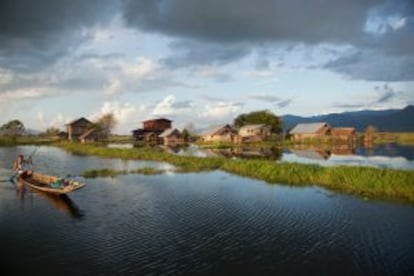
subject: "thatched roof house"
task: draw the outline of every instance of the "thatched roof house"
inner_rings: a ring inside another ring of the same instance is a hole
[[[172,121],[168,119],[162,118],[158,118],[160,119],[153,119],[147,120],[142,122],[143,126],[143,128],[139,128],[132,131],[132,134],[134,138],[138,141],[142,141],[154,143],[154,142],[158,143],[158,136],[166,130],[171,128],[172,126]]]
[[[238,134],[238,132],[229,125],[227,124],[228,125],[221,126],[210,130],[206,132],[201,135],[201,138],[203,142],[233,142],[237,141],[240,137]]]
[[[355,144],[357,140],[357,133],[355,128],[351,127],[342,127],[338,128],[332,128],[331,130],[331,134],[334,142],[339,143],[343,143],[345,142],[349,144]]]
[[[180,145],[184,143],[184,141],[183,137],[181,133],[178,129],[174,128],[175,129],[169,128],[171,129],[167,129],[158,136],[160,140],[160,143],[165,145],[170,146]]]
[[[69,140],[81,140],[81,136],[86,134],[88,132],[93,128],[93,123],[85,118],[81,117],[68,123],[64,126],[66,126],[68,136],[67,136]]]
[[[261,141],[269,137],[271,133],[271,128],[268,126],[264,124],[250,124],[252,125],[247,125],[243,126],[239,129],[238,134],[243,138],[247,138],[248,140]]]
[[[331,129],[331,127],[325,122],[319,122],[315,123],[304,123],[296,125],[289,133],[292,137],[293,140],[302,140],[307,139],[322,138],[327,135],[330,135]]]

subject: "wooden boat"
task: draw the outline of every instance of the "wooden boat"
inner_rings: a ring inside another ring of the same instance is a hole
[[[59,180],[59,178],[54,176],[50,176],[38,173],[33,173],[33,175],[28,177],[18,177],[18,179],[31,188],[44,192],[55,194],[66,194],[82,188],[86,185],[75,181],[70,181],[68,185],[63,185],[59,187],[54,187],[50,184],[52,184]]]

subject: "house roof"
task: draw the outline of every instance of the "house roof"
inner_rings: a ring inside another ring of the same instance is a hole
[[[302,123],[295,126],[289,133],[292,134],[312,133],[316,133],[317,132],[322,128],[328,125],[327,124],[326,122],[318,122],[316,123]]]
[[[88,123],[92,124],[92,122],[91,122],[85,118],[83,117],[77,119],[70,121],[72,122],[70,122],[65,125],[73,125],[77,123],[82,121],[86,121]]]
[[[152,119],[144,120],[143,123],[148,122],[159,121],[163,121],[172,122],[171,120],[164,118],[155,118],[157,119]]]
[[[174,129],[170,128],[165,130],[159,135],[159,137],[164,138],[172,135],[173,134],[178,132],[179,135],[179,131],[175,128]]]
[[[226,130],[230,130],[234,131],[232,127],[228,124],[223,126],[217,127],[215,128],[207,131],[202,134],[204,136],[208,136],[219,135],[225,131]]]
[[[340,128],[333,128],[331,129],[331,133],[334,135],[350,135],[355,133],[356,131],[356,129],[352,127],[344,127]]]

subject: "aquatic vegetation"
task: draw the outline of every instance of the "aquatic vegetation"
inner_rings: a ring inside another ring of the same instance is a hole
[[[119,175],[134,174],[152,175],[161,174],[165,173],[165,170],[155,168],[151,167],[143,167],[133,170],[116,170],[104,168],[105,169],[97,169],[87,170],[82,173],[82,177],[87,178],[108,177],[115,177]]]
[[[27,136],[15,137],[15,138],[3,136],[4,137],[0,137],[0,146],[6,146],[27,145],[45,145],[53,143],[57,141],[57,139],[55,138],[44,137],[32,136]]]
[[[115,177],[119,175],[128,174],[128,171],[123,170],[121,171],[109,169],[94,169],[92,170],[87,170],[82,173],[82,177],[87,178],[107,177]]]
[[[113,148],[108,148],[95,144],[59,143],[57,145],[75,154],[92,155],[103,157],[166,162],[176,166],[178,172],[196,172],[221,169],[230,173],[265,181],[271,183],[276,183],[294,185],[318,185],[329,189],[363,196],[405,200],[414,203],[414,171],[350,166],[323,167],[316,165],[270,161],[268,160],[238,160],[213,157],[207,157],[181,156],[170,154],[156,147],[146,147],[129,149]],[[100,174],[115,175],[124,174],[129,172],[112,172],[108,170]],[[97,172],[86,172],[91,175]]]

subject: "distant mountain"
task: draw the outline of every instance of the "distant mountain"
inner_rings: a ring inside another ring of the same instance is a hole
[[[377,110],[365,110],[361,111],[337,113],[308,117],[304,117],[289,115],[282,116],[283,124],[283,130],[286,131],[290,129],[299,123],[326,122],[334,127],[355,127],[359,131],[364,131],[368,125],[373,125],[380,131],[414,131],[414,106],[410,105],[402,109],[392,109],[376,111]]]

